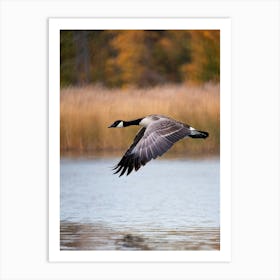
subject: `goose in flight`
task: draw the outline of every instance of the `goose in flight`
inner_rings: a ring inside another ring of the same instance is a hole
[[[128,149],[119,162],[114,168],[114,174],[120,172],[120,177],[127,171],[128,176],[134,168],[136,172],[141,166],[143,166],[152,159],[154,159],[162,155],[172,147],[172,145],[181,139],[189,137],[194,138],[207,138],[209,134],[208,132],[200,131],[186,124],[162,115],[148,115],[146,117],[130,121],[118,120],[108,127],[111,128],[120,128],[135,125],[143,126],[136,135],[132,144]]]

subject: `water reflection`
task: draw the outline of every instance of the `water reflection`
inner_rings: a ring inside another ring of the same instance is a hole
[[[220,232],[219,228],[191,228],[177,231],[175,230],[165,230],[158,228],[153,228],[145,229],[141,232],[137,232],[128,229],[118,230],[98,224],[85,224],[63,221],[61,221],[61,250],[220,250]]]

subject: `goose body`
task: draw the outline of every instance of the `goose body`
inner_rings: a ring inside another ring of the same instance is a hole
[[[143,126],[136,135],[132,144],[123,156],[119,163],[115,166],[114,170],[116,170],[114,174],[120,172],[121,177],[127,170],[127,176],[131,173],[133,169],[136,171],[142,166],[143,166],[152,159],[154,159],[162,155],[171,148],[173,144],[182,139],[187,137],[196,138],[208,138],[208,132],[200,131],[186,124],[162,115],[148,115],[146,117],[130,121],[117,120],[108,128],[116,128],[125,127],[133,125],[138,125]]]

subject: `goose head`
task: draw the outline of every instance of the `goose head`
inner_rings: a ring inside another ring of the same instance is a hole
[[[115,128],[113,127],[119,128],[124,127],[124,121],[120,120],[117,120],[107,128]]]

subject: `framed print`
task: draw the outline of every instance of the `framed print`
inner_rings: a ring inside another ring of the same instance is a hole
[[[0,116],[1,139],[0,144],[0,279],[68,279],[122,279],[185,279],[207,280],[243,279],[274,280],[280,278],[279,215],[279,34],[280,1],[275,0],[175,1],[48,1],[5,1],[0,1]],[[205,138],[188,137],[177,141],[160,156],[147,162],[136,171],[130,161],[121,163],[121,170],[115,169],[132,145],[138,132],[145,127],[136,123],[150,115],[163,115],[178,122],[208,134]],[[207,81],[201,83],[202,75]]]
[[[49,261],[230,261],[230,56],[230,19],[49,19],[49,94],[50,102],[49,123],[50,127],[49,156],[50,183],[49,188]]]

